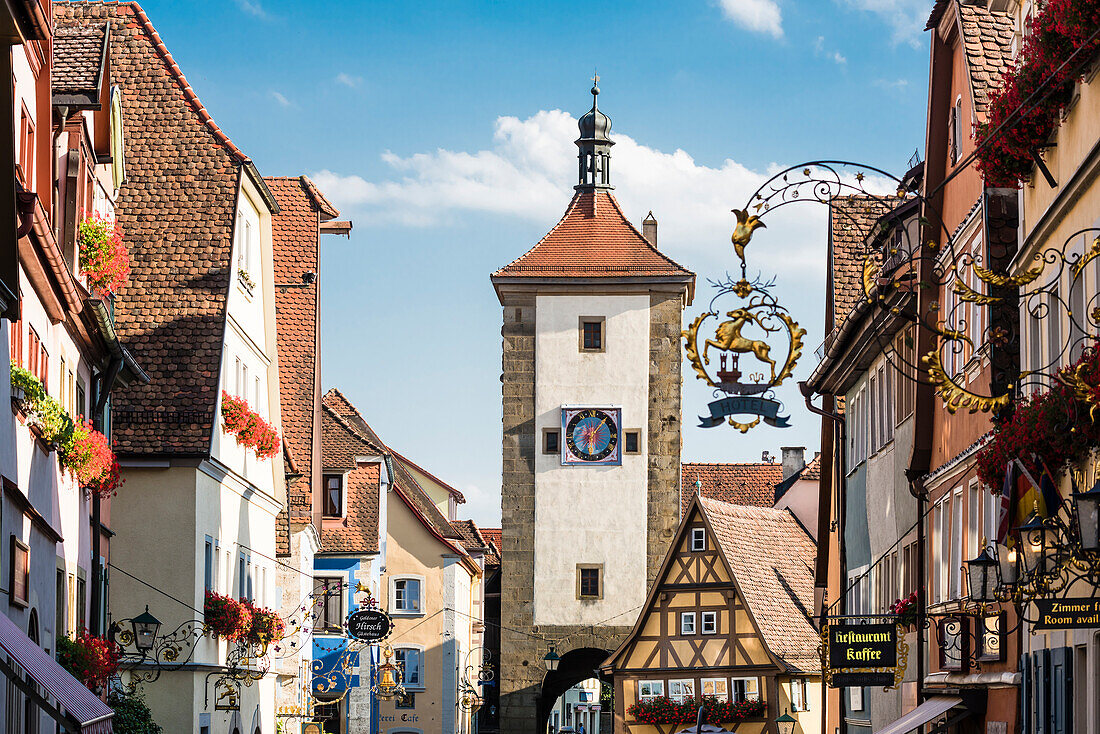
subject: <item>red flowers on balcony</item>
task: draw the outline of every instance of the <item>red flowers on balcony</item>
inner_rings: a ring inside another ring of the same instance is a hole
[[[739,722],[746,719],[763,716],[767,706],[762,700],[754,699],[737,702],[720,701],[716,696],[708,696],[701,698],[686,699],[681,703],[666,697],[651,698],[639,701],[627,708],[627,715],[639,722],[647,724],[695,724],[699,706],[704,707],[704,722],[717,725]]]
[[[85,631],[78,635],[75,640],[60,635],[57,641],[58,662],[72,675],[93,691],[108,684],[111,678],[117,674],[119,659],[119,650],[116,644],[105,638],[98,637]]]
[[[232,641],[245,639],[249,633],[252,623],[252,617],[250,606],[231,597],[207,591],[205,596],[204,607],[204,622],[207,631],[217,636]]]
[[[253,450],[259,459],[268,459],[278,455],[280,443],[277,431],[257,413],[253,410],[243,398],[233,396],[223,390],[222,397],[222,414],[225,430],[235,436],[238,444]]]
[[[249,610],[251,617],[251,624],[245,639],[250,643],[266,648],[271,643],[283,638],[285,631],[285,623],[277,613],[269,609],[258,607],[246,601],[241,603]]]
[[[1042,87],[1043,101],[1033,102],[978,153],[978,166],[989,185],[1015,187],[1030,180],[1034,161],[1033,152],[1048,141],[1060,124],[1062,110],[1072,98],[1076,76],[1072,72],[1100,52],[1100,41],[1090,38],[1100,27],[1100,6],[1093,0],[1049,0],[1038,14],[1033,17],[1015,65],[1006,72],[998,89],[990,95],[988,121],[976,127],[974,138],[980,145],[1026,101]],[[1079,50],[1074,62],[1061,68],[1066,59]],[[1042,86],[1047,77],[1052,77],[1046,87]]]
[[[118,291],[126,282],[130,273],[130,263],[129,254],[122,240],[122,235],[115,221],[97,215],[93,215],[84,219],[78,226],[79,260],[81,272],[94,290],[110,295]]]
[[[92,427],[91,421],[79,420],[73,426],[71,435],[61,446],[59,454],[62,465],[73,473],[81,486],[93,493],[105,498],[114,495],[121,481],[119,464],[106,436]]]

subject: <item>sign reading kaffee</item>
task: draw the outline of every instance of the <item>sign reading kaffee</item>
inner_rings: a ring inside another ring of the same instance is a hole
[[[1100,627],[1100,598],[1069,598],[1065,599],[1038,599],[1034,600],[1038,613],[1038,619],[1032,628],[1039,630],[1074,629]]]
[[[840,624],[829,626],[829,660],[831,668],[849,670],[879,668],[891,668],[896,666],[897,646],[897,627],[891,624],[850,625]]]

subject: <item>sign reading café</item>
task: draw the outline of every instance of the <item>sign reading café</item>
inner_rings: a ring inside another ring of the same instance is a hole
[[[897,626],[893,624],[842,624],[828,625],[826,651],[828,656],[829,682],[833,687],[860,686],[893,686],[899,677],[898,652],[900,638]],[[899,669],[904,672],[903,666]]]

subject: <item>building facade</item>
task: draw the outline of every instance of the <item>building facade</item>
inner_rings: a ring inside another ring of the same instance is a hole
[[[681,312],[693,296],[694,275],[660,253],[627,219],[610,191],[610,119],[597,109],[593,87],[593,108],[579,120],[578,185],[561,221],[530,251],[491,276],[503,310],[503,405],[501,730],[519,733],[541,731],[559,694],[584,678],[623,639],[679,521],[680,349]],[[540,663],[550,650],[546,640],[556,640],[563,663],[550,678]]]
[[[818,648],[820,641],[807,613],[812,608],[814,544],[807,532],[788,510],[737,505],[698,496],[690,504],[630,635],[600,668],[614,680],[614,731],[661,734],[680,730],[675,721],[649,721],[641,709],[653,704],[676,703],[712,696],[720,701],[747,705],[746,710],[735,718],[713,722],[740,732],[772,732],[775,719],[785,713],[796,719],[799,734],[821,731],[822,710]]]

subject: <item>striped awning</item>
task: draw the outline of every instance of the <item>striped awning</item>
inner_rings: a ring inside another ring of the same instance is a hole
[[[83,734],[112,734],[113,710],[98,698],[33,641],[7,616],[0,614],[0,646],[10,659],[11,663],[0,658],[0,669],[60,725],[63,730]],[[56,706],[29,685],[10,663],[17,664],[29,677],[55,701]]]

